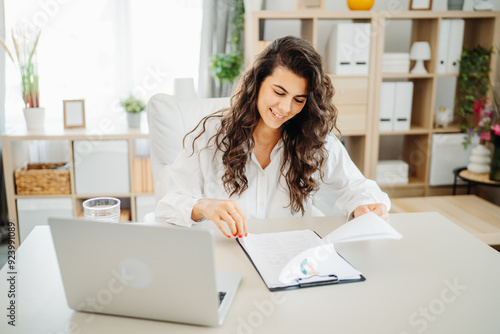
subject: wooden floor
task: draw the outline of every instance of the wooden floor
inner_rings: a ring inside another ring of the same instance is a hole
[[[414,212],[438,212],[481,240],[492,246],[496,246],[500,245],[500,207],[474,195],[459,195],[457,196],[438,196],[422,197],[400,198],[391,199],[392,204],[391,213]]]

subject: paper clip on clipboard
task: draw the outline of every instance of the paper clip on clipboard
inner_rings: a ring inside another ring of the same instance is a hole
[[[299,287],[305,287],[322,285],[335,284],[339,282],[338,278],[337,276],[332,274],[333,275],[312,275],[307,277],[301,278],[297,278],[296,281],[298,283]]]

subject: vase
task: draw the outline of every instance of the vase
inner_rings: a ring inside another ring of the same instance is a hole
[[[447,6],[448,10],[463,10],[464,0],[448,0],[447,2]]]
[[[29,130],[39,130],[44,128],[45,116],[45,108],[39,108],[24,108],[23,110],[27,128]]]
[[[141,113],[127,113],[127,117],[128,127],[131,128],[140,128],[141,120]]]
[[[490,164],[491,160],[490,155],[490,150],[484,145],[480,144],[471,150],[470,162],[467,166],[467,168],[470,172],[482,174],[483,173],[490,173]]]
[[[347,0],[347,4],[350,10],[369,10],[373,7],[375,0]]]
[[[493,157],[492,155],[490,170],[490,180],[496,181],[500,182],[500,136],[492,133],[491,142],[494,146]]]

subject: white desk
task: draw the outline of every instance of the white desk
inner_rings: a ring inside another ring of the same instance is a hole
[[[17,269],[18,275],[16,328],[7,325],[4,303],[7,293],[6,266],[0,272],[0,290],[3,310],[0,322],[0,333],[246,333],[325,333],[421,333],[500,333],[500,254],[437,213],[391,214],[390,223],[405,237],[401,240],[376,240],[337,245],[337,250],[368,278],[365,282],[318,287],[274,293],[268,291],[258,274],[236,242],[221,235],[216,237],[217,268],[241,272],[243,278],[240,288],[224,325],[218,329],[120,317],[97,315],[90,319],[88,314],[75,312],[67,307],[49,228],[45,226],[37,227],[21,246],[17,254]],[[311,228],[324,235],[343,222],[344,217],[323,217],[306,219],[250,221],[250,232],[278,231]],[[458,288],[449,288],[458,283]]]

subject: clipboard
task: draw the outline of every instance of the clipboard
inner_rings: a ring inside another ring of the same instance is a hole
[[[258,273],[266,287],[272,292],[305,288],[329,285],[349,283],[360,282],[367,280],[361,273],[358,278],[354,279],[339,279],[336,274],[322,275],[311,275],[307,277],[297,278],[294,280],[297,282],[290,284],[283,284],[283,286],[276,287],[268,285],[258,266],[254,261],[246,249],[241,243],[239,239],[236,239],[241,248],[244,252]],[[348,261],[337,252],[336,252],[344,261],[350,265]],[[317,235],[319,239],[323,239],[314,231],[313,232]]]

